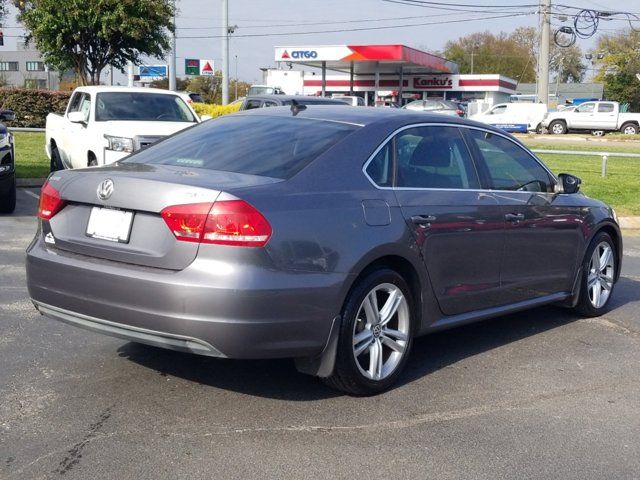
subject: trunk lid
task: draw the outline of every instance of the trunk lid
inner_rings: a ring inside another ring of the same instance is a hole
[[[50,177],[49,182],[60,194],[66,205],[59,213],[43,225],[43,233],[47,242],[62,250],[98,258],[157,268],[180,270],[189,265],[197,255],[199,244],[177,240],[159,213],[167,206],[196,203],[213,203],[222,191],[279,182],[273,178],[219,171],[193,169],[173,166],[123,163],[105,167],[57,172]],[[88,236],[89,219],[95,208],[131,212],[130,230],[127,241],[116,241]],[[105,180],[112,180],[112,193],[104,200],[99,197],[98,190]]]

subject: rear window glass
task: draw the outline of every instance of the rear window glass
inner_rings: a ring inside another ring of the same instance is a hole
[[[321,154],[336,144],[359,127],[348,124],[287,117],[257,116],[235,116],[210,120],[158,143],[127,158],[126,163],[138,163],[167,165],[200,168],[286,179],[296,174]]]

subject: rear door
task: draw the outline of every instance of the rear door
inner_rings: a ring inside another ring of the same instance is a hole
[[[593,129],[613,130],[617,130],[618,113],[615,102],[599,102],[596,108],[596,112],[593,118]]]
[[[444,125],[406,127],[396,135],[390,145],[396,166],[395,191],[399,205],[421,251],[424,263],[441,309],[447,316],[489,307],[495,304],[499,289],[499,269],[504,243],[504,224],[498,203],[493,194],[479,190],[479,179],[468,148],[458,128]]]
[[[554,193],[555,181],[552,176],[534,156],[508,137],[479,129],[464,129],[478,158],[478,166],[483,186],[493,191],[500,205],[505,224],[505,247],[500,276],[503,292],[502,303],[511,303],[571,290],[577,265],[582,226],[586,220],[580,208],[566,201],[566,196]]]

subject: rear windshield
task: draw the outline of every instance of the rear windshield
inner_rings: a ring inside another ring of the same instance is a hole
[[[196,119],[181,97],[176,95],[153,93],[129,92],[105,92],[97,94],[96,101],[96,121],[155,121],[178,122],[195,122]]]
[[[349,105],[343,100],[332,100],[321,98],[323,99],[316,99],[312,98],[306,99],[299,99],[295,100],[300,104],[305,105],[314,105],[318,104],[327,105]],[[281,105],[291,105],[291,100],[283,100]]]
[[[200,168],[286,179],[292,177],[325,151],[333,146],[359,127],[353,125],[340,123],[288,117],[256,116],[231,116],[208,121],[182,132],[128,157],[124,162],[133,163],[156,164]]]

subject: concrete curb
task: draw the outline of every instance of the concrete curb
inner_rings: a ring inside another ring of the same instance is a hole
[[[46,178],[16,178],[17,187],[38,188],[42,187]]]

